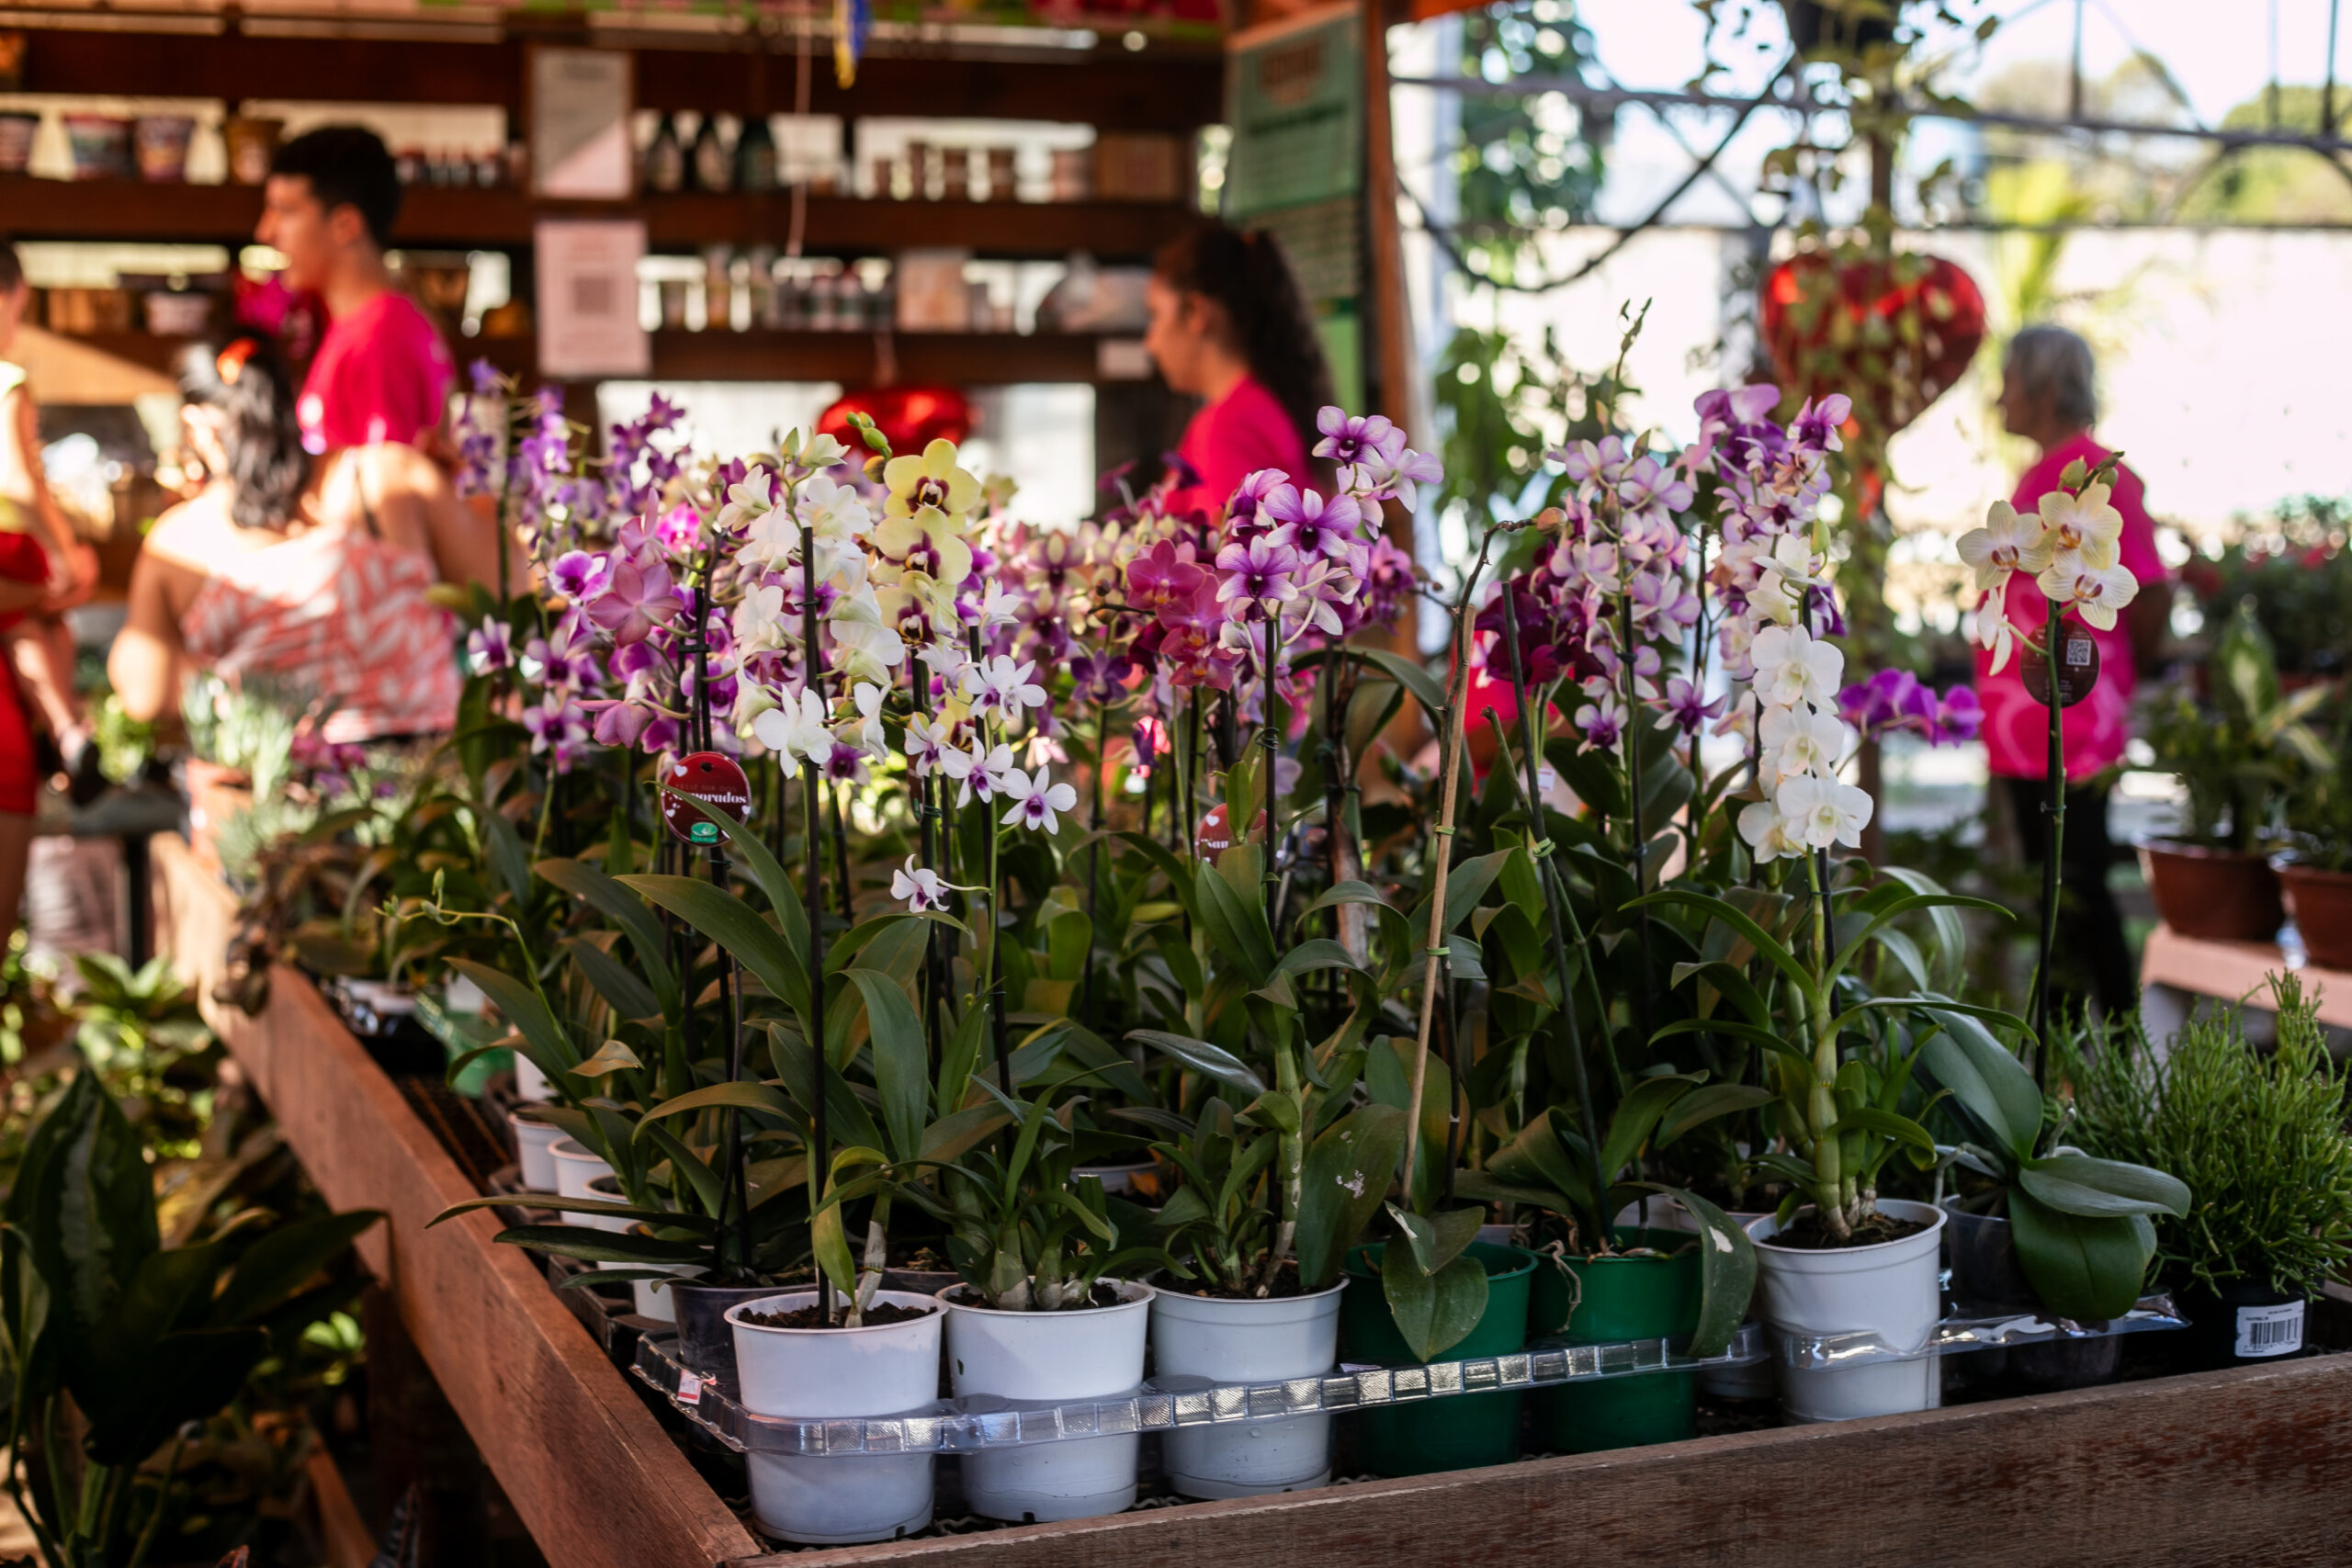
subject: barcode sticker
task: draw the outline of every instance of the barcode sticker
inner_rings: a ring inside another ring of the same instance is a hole
[[[2241,1358],[2259,1358],[2294,1354],[2302,1348],[2305,1303],[2300,1301],[2274,1305],[2237,1307],[2234,1354]]]
[[[693,1371],[683,1370],[680,1373],[677,1398],[681,1403],[688,1404],[698,1404],[704,1381]]]

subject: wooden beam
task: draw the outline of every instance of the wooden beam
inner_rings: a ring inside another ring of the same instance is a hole
[[[1261,1562],[1306,1564],[1400,1562],[1450,1568],[1559,1557],[1623,1568],[1738,1564],[1740,1568],[1814,1568],[1826,1562],[1935,1565],[1939,1568],[2143,1568],[2151,1562],[2273,1568],[2352,1562],[2352,1513],[2343,1506],[2343,1476],[2352,1464],[2352,1356],[2335,1356],[1845,1423],[1787,1427],[1472,1471],[918,1541],[759,1558],[733,1568],[1097,1568],[1109,1562],[1198,1568]]]
[[[1065,203],[907,201],[812,196],[808,201],[803,249],[814,255],[869,255],[929,246],[963,246],[983,257],[1058,259],[1080,248],[1106,260],[1144,260],[1198,215],[1182,204],[1108,200]],[[783,246],[790,230],[789,193],[668,195],[598,206],[537,201],[514,190],[417,186],[404,193],[394,242],[414,247],[528,246],[541,216],[642,216],[654,249],[692,250],[709,244]],[[220,185],[159,185],[118,181],[69,182],[0,175],[0,230],[15,238],[209,243],[236,247],[251,242],[262,206],[259,188]]]
[[[491,106],[519,117],[524,100],[523,44],[513,38],[481,43],[425,38],[299,36],[232,30],[205,34],[40,28],[30,36],[22,90],[29,93],[216,98],[231,102],[328,96],[355,102]],[[811,72],[811,112],[843,116],[1047,119],[1137,130],[1189,131],[1216,119],[1223,92],[1220,56],[1158,44],[1136,53],[1113,45],[1049,60],[872,57],[862,62],[854,87],[836,86],[827,47]],[[712,48],[635,50],[639,104],[651,109],[734,114],[789,112],[793,107],[790,51],[775,49],[788,63],[761,70],[758,51]]]
[[[1408,433],[1416,407],[1411,387],[1420,369],[1413,349],[1409,309],[1404,276],[1392,123],[1386,37],[1388,19],[1385,0],[1359,0],[1364,82],[1364,130],[1366,158],[1364,195],[1369,289],[1365,301],[1371,320],[1366,323],[1378,378],[1374,407]],[[1408,531],[1402,546],[1410,553],[1412,547]]]
[[[457,1166],[305,976],[285,964],[272,972],[272,1001],[258,1019],[212,1002],[235,902],[175,834],[151,840],[159,942],[200,997],[205,1017],[261,1096],[320,1193],[337,1209],[374,1207],[388,1216],[357,1243],[362,1258],[395,1298],[402,1323],[548,1560],[569,1568],[700,1568],[756,1551],[755,1540],[695,1472],[642,1402],[552,1292],[529,1254],[492,1241],[501,1224],[481,1210],[430,1230],[427,1223],[450,1203],[477,1195]]]

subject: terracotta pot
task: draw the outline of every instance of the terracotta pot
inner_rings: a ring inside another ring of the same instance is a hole
[[[2277,869],[2284,887],[2286,908],[2293,915],[2312,965],[2328,969],[2352,972],[2352,873],[2327,871],[2281,863]]]
[[[217,876],[222,871],[214,839],[222,825],[236,813],[252,807],[251,776],[242,771],[192,757],[184,762],[184,776],[189,800],[188,836],[191,848],[199,864]]]
[[[2142,867],[2161,919],[2178,934],[2198,939],[2261,942],[2273,941],[2283,919],[2278,877],[2265,856],[2183,842],[2150,840],[2137,845]]]

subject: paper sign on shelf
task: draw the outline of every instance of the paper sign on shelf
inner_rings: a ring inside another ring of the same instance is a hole
[[[638,267],[647,250],[647,231],[641,220],[547,220],[535,224],[538,313],[538,369],[544,378],[569,379],[613,376],[645,377],[651,372],[650,340],[639,317]]]

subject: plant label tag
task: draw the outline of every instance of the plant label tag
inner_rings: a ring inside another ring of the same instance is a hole
[[[2070,708],[2086,698],[2097,684],[2100,670],[2099,646],[2088,630],[2077,625],[2065,624],[2059,634],[2058,705]],[[2051,705],[2051,682],[2048,661],[2030,646],[2022,652],[2020,676],[2030,695],[2044,707]]]
[[[2237,1307],[2234,1354],[2240,1358],[2262,1358],[2295,1354],[2302,1348],[2306,1303],[2299,1301],[2272,1305]]]
[[[661,802],[664,823],[673,837],[690,844],[707,846],[721,841],[719,826],[687,803],[686,796],[697,798],[734,818],[739,823],[750,820],[752,804],[747,777],[739,763],[718,752],[691,753],[673,761],[662,775]]]
[[[680,1403],[691,1405],[698,1404],[703,1386],[703,1380],[695,1373],[690,1371],[681,1371],[676,1397]]]

